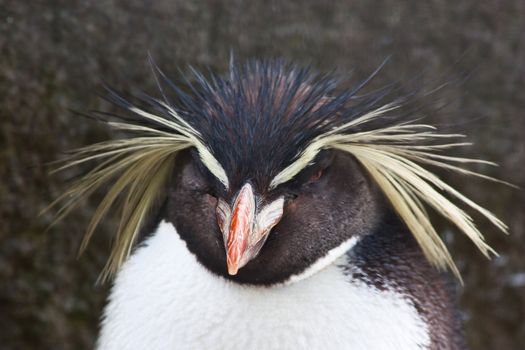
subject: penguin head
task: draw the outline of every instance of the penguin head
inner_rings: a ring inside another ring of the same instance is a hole
[[[195,71],[182,88],[170,81],[156,68],[157,74],[173,93],[173,99],[159,83],[161,99],[142,95],[133,103],[109,89],[107,99],[127,111],[124,115],[101,113],[98,117],[129,136],[81,148],[65,160],[61,170],[92,162],[99,162],[55,202],[64,204],[59,212],[61,218],[77,202],[103,184],[112,182],[88,229],[83,247],[87,244],[96,226],[113,205],[121,204],[119,229],[103,277],[109,277],[117,271],[130,253],[145,222],[160,201],[165,201],[163,219],[173,223],[178,233],[201,264],[214,273],[240,283],[269,284],[297,280],[312,273],[333,261],[361,239],[377,230],[386,212],[394,211],[414,236],[424,254],[433,265],[442,268],[448,266],[459,276],[451,256],[431,223],[424,206],[428,206],[454,224],[469,237],[483,253],[488,254],[491,250],[467,213],[458,206],[458,202],[476,210],[505,232],[507,227],[491,213],[472,201],[424,167],[429,165],[468,175],[491,178],[462,168],[458,164],[469,162],[488,163],[482,160],[453,157],[441,152],[466,144],[447,140],[459,135],[438,133],[433,126],[414,122],[401,111],[407,98],[390,99],[391,86],[364,94],[360,92],[375,74],[352,89],[340,88],[338,79],[279,61],[255,61],[243,65],[231,64],[229,74],[206,77]]]

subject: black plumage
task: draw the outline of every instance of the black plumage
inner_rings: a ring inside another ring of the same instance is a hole
[[[202,135],[202,139],[230,177],[232,193],[245,181],[250,178],[260,193],[266,193],[273,177],[293,161],[304,148],[316,137],[342,124],[379,107],[394,88],[394,84],[379,90],[360,95],[362,89],[381,69],[382,65],[366,79],[350,90],[340,89],[341,79],[329,74],[321,75],[309,67],[304,68],[281,60],[252,60],[240,65],[231,62],[229,75],[218,75],[210,72],[208,77],[193,69],[183,77],[184,84],[178,87],[152,62],[154,69],[159,78],[159,88],[165,102],[175,110]],[[134,105],[165,118],[171,118],[166,106],[147,94],[129,97],[129,101],[108,87],[107,100],[127,110]],[[139,116],[119,115],[108,116],[161,130],[166,129]]]

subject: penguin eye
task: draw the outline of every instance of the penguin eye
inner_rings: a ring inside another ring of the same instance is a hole
[[[309,177],[308,182],[310,183],[317,182],[322,177],[324,170],[325,169],[320,169],[317,171]]]

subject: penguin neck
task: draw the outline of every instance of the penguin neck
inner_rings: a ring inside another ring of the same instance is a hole
[[[282,285],[287,285],[299,282],[312,276],[338,261],[342,261],[341,259],[350,251],[352,250],[361,239],[361,236],[354,236],[344,241],[338,246],[330,250],[323,256],[302,271],[299,272],[290,276]]]

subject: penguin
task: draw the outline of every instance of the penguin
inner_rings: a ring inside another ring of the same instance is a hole
[[[465,349],[460,317],[447,267],[460,279],[459,272],[427,213],[427,206],[450,221],[486,255],[493,252],[462,206],[477,211],[505,233],[508,227],[495,216],[437,177],[428,166],[498,181],[462,167],[466,163],[490,163],[483,160],[456,157],[445,152],[467,144],[453,141],[459,135],[439,133],[433,126],[412,121],[418,116],[402,114],[411,97],[391,97],[393,86],[362,94],[364,87],[378,72],[351,89],[343,89],[338,78],[277,60],[254,60],[241,64],[232,61],[227,75],[205,75],[194,70],[179,87],[154,65],[160,97],[143,95],[129,99],[108,88],[108,100],[124,110],[122,115],[100,113],[97,117],[126,136],[81,148],[65,159],[59,170],[94,165],[55,202],[61,204],[60,217],[102,185],[109,187],[89,226],[82,246],[83,250],[104,215],[117,210],[120,220],[110,257],[101,277],[114,280],[103,315],[97,348],[102,350],[123,349]]]

